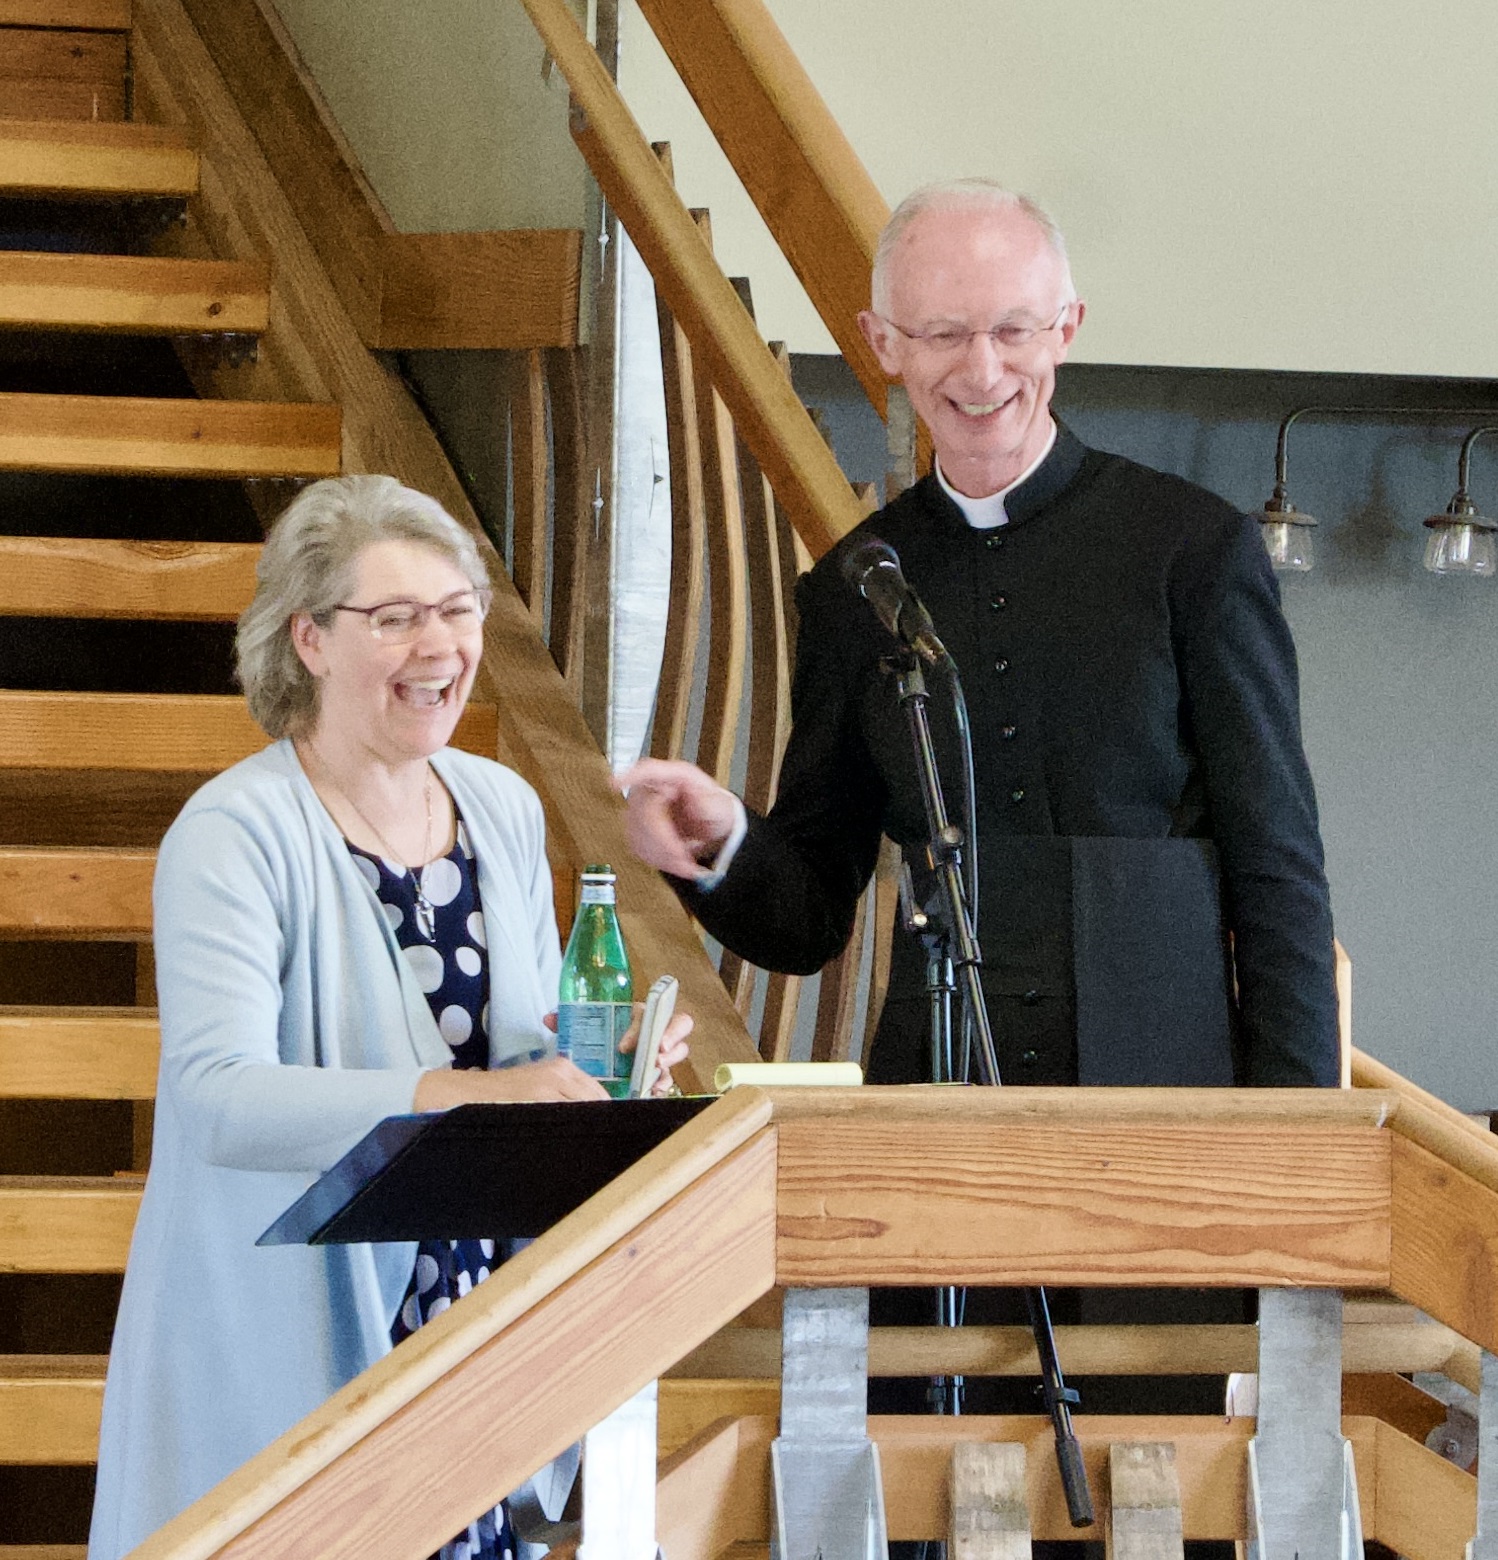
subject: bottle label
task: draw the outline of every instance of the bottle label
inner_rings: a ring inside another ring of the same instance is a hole
[[[558,1054],[569,1058],[582,1072],[603,1079],[630,1076],[630,1058],[620,1056],[618,1046],[628,1029],[633,1015],[632,1004],[607,1002],[560,1003],[558,1010]]]

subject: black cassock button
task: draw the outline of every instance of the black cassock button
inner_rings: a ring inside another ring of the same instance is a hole
[[[1037,1064],[1039,1059],[1038,1054],[1034,1049],[1027,1049],[1022,1053],[1021,1058],[1022,1063],[1026,1066],[1032,1067]]]
[[[995,661],[994,666],[995,671],[1000,674],[1006,673],[1010,668],[1010,662],[1004,658],[1000,658]]]
[[[1023,788],[1016,788],[1011,793],[1011,799],[1013,803],[1018,804],[1024,800],[1026,793]]]
[[[1001,738],[1006,741],[1013,739],[1017,732],[1017,727],[1011,723],[1002,727],[1000,731]]]

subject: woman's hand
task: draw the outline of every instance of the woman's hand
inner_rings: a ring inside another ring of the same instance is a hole
[[[685,1061],[690,1051],[685,1039],[694,1027],[694,1021],[690,1015],[682,1011],[676,1011],[663,1032],[657,1054],[657,1076],[650,1090],[652,1096],[661,1097],[668,1096],[677,1091],[670,1069]],[[638,1042],[645,1004],[635,1002],[633,1021],[619,1045],[620,1053],[631,1054]]]
[[[552,1056],[540,1061],[497,1070],[444,1068],[425,1072],[418,1083],[412,1103],[417,1113],[446,1110],[462,1104],[597,1100],[609,1097],[599,1082],[576,1067],[569,1059]]]

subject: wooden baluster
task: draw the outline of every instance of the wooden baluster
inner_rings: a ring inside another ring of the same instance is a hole
[[[548,348],[544,361],[552,420],[553,512],[552,539],[552,586],[549,644],[552,656],[575,698],[580,699],[587,585],[586,564],[593,515],[588,474],[582,359],[578,348]]]
[[[852,1036],[864,943],[869,917],[870,896],[866,894],[859,899],[848,941],[842,953],[822,968],[811,1056],[812,1061],[841,1061],[858,1059],[852,1056]]]
[[[649,752],[657,758],[683,758],[704,594],[705,523],[701,453],[692,357],[688,340],[657,293],[664,381],[672,514],[671,583],[662,665]],[[656,142],[652,148],[669,177],[672,168],[669,144]]]
[[[721,784],[729,785],[738,735],[748,644],[748,622],[743,509],[740,494],[735,429],[728,409],[705,375],[696,377],[697,416],[701,453],[707,536],[710,619],[706,686],[696,762]],[[711,248],[711,224],[707,211],[696,210],[692,214],[705,243]]]
[[[510,367],[510,425],[513,522],[512,579],[538,628],[544,625],[547,543],[547,467],[546,389],[541,351],[534,349],[513,355]]]
[[[790,530],[778,512],[767,477],[742,441],[738,445],[738,473],[747,557],[751,646],[749,734],[743,797],[749,808],[766,812],[775,796],[781,757],[790,728],[790,657],[786,584],[783,578],[780,533]],[[720,973],[741,1015],[749,1017],[757,978],[755,967],[726,950],[720,962]],[[787,1019],[793,1027],[800,982],[798,977],[771,976],[772,981],[796,983],[776,999],[777,1033]],[[734,287],[752,317],[754,313],[749,280],[735,278]],[[782,344],[776,358],[789,373],[789,361]]]

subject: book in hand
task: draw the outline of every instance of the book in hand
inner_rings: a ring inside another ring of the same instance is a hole
[[[674,1012],[678,987],[677,978],[664,974],[652,985],[646,999],[638,1040],[636,1044],[627,1097],[642,1098],[649,1094],[659,1074],[658,1055],[662,1038]]]

